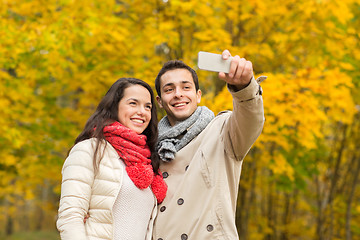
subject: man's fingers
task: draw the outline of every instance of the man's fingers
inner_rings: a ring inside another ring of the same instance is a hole
[[[251,61],[246,61],[243,72],[243,76],[247,78],[248,79],[244,79],[247,80],[251,79],[251,78],[253,74],[253,66]]]
[[[229,73],[224,73],[222,72],[218,74],[219,78],[225,81],[229,84],[236,85],[244,85],[248,84],[251,79],[253,75],[253,67],[251,61],[247,61],[245,58],[241,58],[237,55],[233,57],[232,58]],[[228,50],[224,50],[222,54],[223,59],[226,59],[231,56],[230,52]]]
[[[229,51],[227,49],[222,52],[222,57],[224,60],[228,59],[231,55]]]
[[[87,213],[83,220],[84,223],[86,223],[86,220],[91,216],[89,215],[91,214]]]
[[[220,79],[225,80],[226,80],[227,76],[225,75],[228,75],[223,72],[219,72],[219,75],[218,75]]]
[[[234,57],[233,58],[230,65],[229,77],[232,78],[235,76],[238,66],[238,65],[240,61],[240,57],[237,55]]]
[[[243,74],[246,62],[245,58],[240,58],[239,64],[238,65],[237,70],[234,77],[235,80],[240,79],[241,79],[241,78]]]

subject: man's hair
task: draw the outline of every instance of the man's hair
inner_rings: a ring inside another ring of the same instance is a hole
[[[164,64],[162,68],[159,72],[155,80],[155,87],[158,95],[161,97],[160,84],[160,79],[164,73],[165,74],[167,71],[179,69],[184,69],[188,70],[191,74],[195,85],[196,91],[199,90],[199,84],[198,77],[195,71],[190,67],[180,60],[170,60]]]

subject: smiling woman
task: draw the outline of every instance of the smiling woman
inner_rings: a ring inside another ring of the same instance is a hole
[[[139,134],[145,130],[149,124],[151,117],[152,104],[150,92],[144,87],[140,85],[134,85],[125,89],[124,93],[124,97],[120,101],[118,107],[118,118],[120,123],[129,128],[133,130]]]
[[[155,216],[157,203],[161,203],[166,195],[167,187],[159,170],[159,155],[154,151],[158,133],[153,91],[149,85],[141,80],[133,78],[121,78],[113,84],[99,104],[95,112],[88,120],[83,130],[77,138],[64,164],[62,173],[63,177],[61,188],[61,195],[57,225],[61,235],[61,239],[88,239],[92,237],[98,239],[151,239],[153,221]]]

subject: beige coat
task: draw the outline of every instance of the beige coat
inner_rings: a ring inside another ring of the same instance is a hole
[[[216,116],[200,134],[176,154],[176,158],[169,163],[162,163],[161,168],[163,175],[168,186],[168,193],[162,204],[158,206],[158,214],[155,220],[153,235],[153,240],[184,240],[189,239],[194,240],[227,239],[231,240],[238,239],[237,230],[235,224],[235,215],[239,181],[243,159],[261,132],[264,122],[263,102],[259,92],[259,85],[253,78],[249,86],[238,92],[232,92],[234,108],[233,112],[223,112]]]
[[[57,227],[63,240],[98,240],[113,239],[113,219],[112,210],[114,203],[122,185],[123,175],[123,167],[120,163],[119,156],[115,149],[107,143],[104,155],[100,163],[99,172],[94,176],[93,160],[92,162],[94,151],[95,139],[88,139],[77,144],[73,147],[63,166],[62,175],[61,196],[58,214]],[[156,215],[156,206],[152,214],[152,219],[150,220],[146,239],[151,239],[153,220]],[[85,225],[83,221],[88,211],[90,215]]]

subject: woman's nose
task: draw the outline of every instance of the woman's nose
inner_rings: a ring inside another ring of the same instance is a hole
[[[143,106],[139,106],[137,109],[137,114],[139,115],[143,115],[145,111],[145,107]]]

